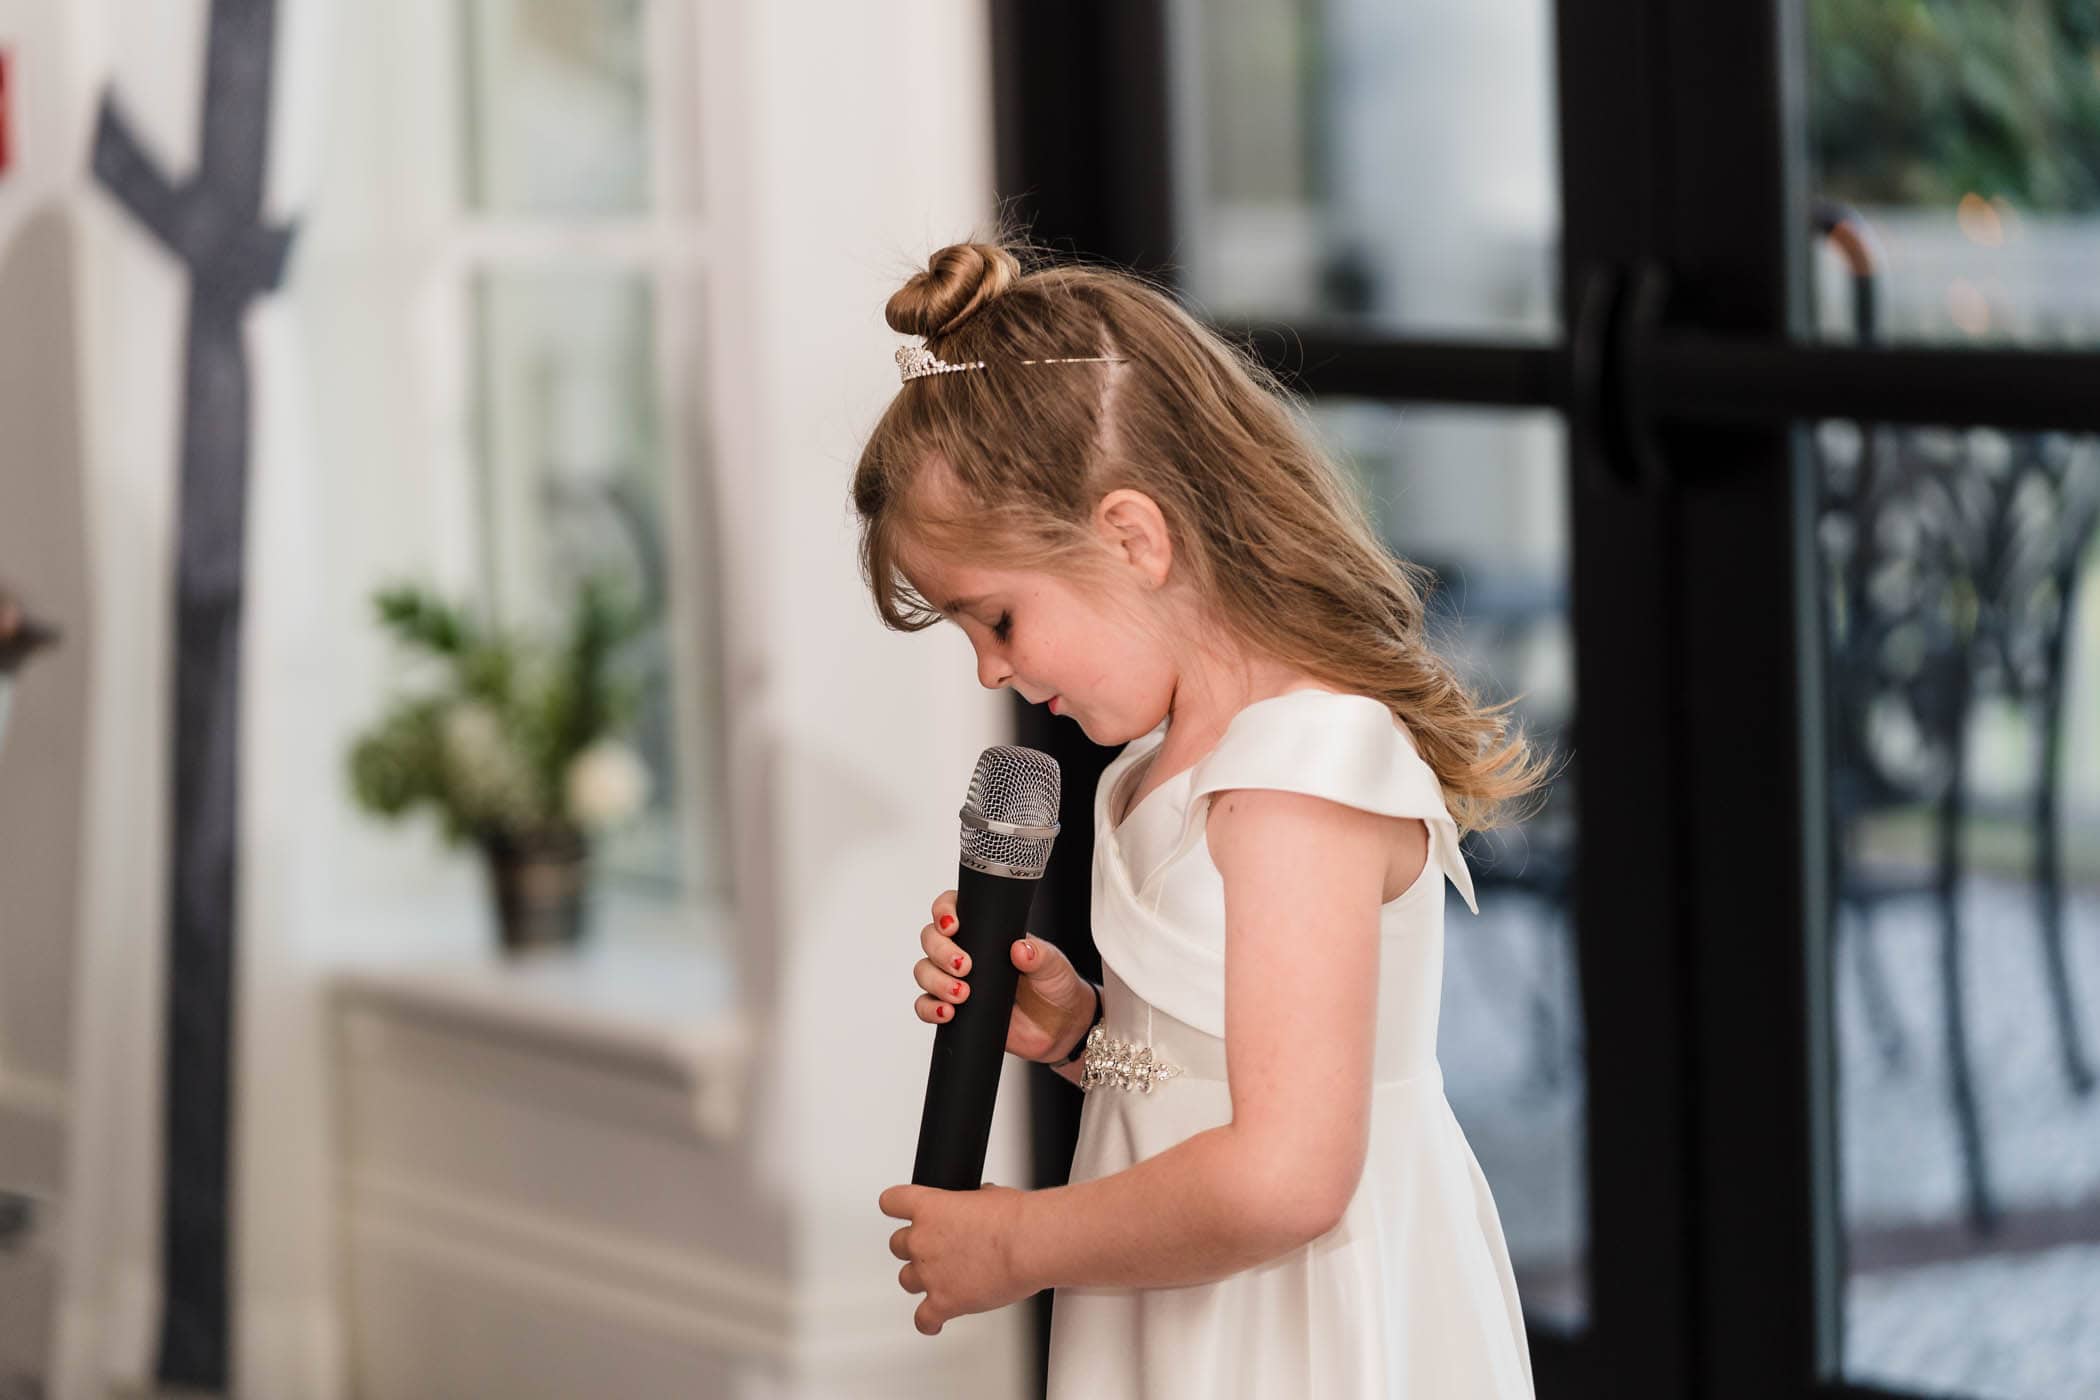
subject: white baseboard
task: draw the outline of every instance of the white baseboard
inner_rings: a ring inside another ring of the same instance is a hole
[[[910,1324],[912,1298],[896,1289],[829,1291],[762,1275],[734,1261],[648,1247],[619,1236],[449,1194],[427,1183],[387,1179],[365,1170],[348,1181],[347,1244],[351,1260],[351,1361],[362,1400],[421,1394],[560,1395],[560,1368],[594,1368],[595,1394],[643,1397],[654,1395],[868,1396],[885,1391],[892,1377],[900,1396],[1027,1395],[1032,1316],[1019,1308],[954,1321],[936,1338],[922,1337]],[[543,1355],[543,1368],[523,1377],[511,1370],[525,1353]]]

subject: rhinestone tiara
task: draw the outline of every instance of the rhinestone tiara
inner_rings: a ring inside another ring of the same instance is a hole
[[[948,363],[940,359],[923,344],[916,346],[899,347],[894,356],[900,372],[900,383],[927,376],[986,368],[987,362]],[[1126,363],[1122,357],[1070,357],[1050,359],[1026,359],[1010,362],[1022,365],[1069,363]]]

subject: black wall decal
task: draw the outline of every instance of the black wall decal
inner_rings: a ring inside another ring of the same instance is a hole
[[[167,981],[163,1308],[157,1375],[162,1382],[223,1391],[228,1375],[229,1176],[237,835],[237,751],[249,388],[239,326],[249,301],[280,285],[292,231],[262,223],[275,0],[211,0],[198,167],[184,184],[171,181],[140,146],[112,96],[104,95],[92,158],[95,176],[190,269],[175,606],[175,678]]]

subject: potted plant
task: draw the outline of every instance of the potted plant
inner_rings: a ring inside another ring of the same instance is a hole
[[[485,860],[506,952],[575,942],[583,932],[591,836],[638,812],[649,794],[648,771],[622,739],[641,700],[638,684],[615,673],[618,653],[648,622],[643,610],[599,577],[582,581],[565,637],[551,646],[484,625],[417,585],[394,585],[374,595],[379,620],[400,642],[441,663],[441,683],[433,689],[396,697],[373,725],[353,741],[348,754],[349,779],[360,806],[389,820],[426,806],[437,812],[447,844],[475,843]]]

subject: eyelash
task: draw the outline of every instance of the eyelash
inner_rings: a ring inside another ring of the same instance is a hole
[[[992,629],[996,638],[1003,643],[1010,639],[1011,621],[1011,612],[1002,612],[998,624]]]

